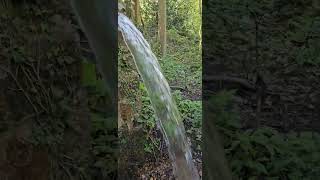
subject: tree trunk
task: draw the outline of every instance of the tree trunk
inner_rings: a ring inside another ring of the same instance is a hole
[[[159,38],[161,46],[161,50],[163,57],[166,53],[166,21],[166,0],[159,0],[159,15],[158,26]]]
[[[202,48],[202,24],[200,25],[199,34],[199,39],[200,37],[199,46],[200,51]],[[199,0],[199,12],[201,19],[201,23],[202,21],[202,0]]]
[[[134,15],[135,21],[135,22],[137,25],[141,25],[141,20],[140,5],[140,0],[134,0],[134,11],[135,17]]]

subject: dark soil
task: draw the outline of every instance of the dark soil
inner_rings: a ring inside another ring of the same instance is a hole
[[[141,131],[133,131],[128,134],[123,130],[122,134],[127,137],[124,138],[130,141],[120,145],[120,153],[121,155],[119,159],[119,179],[134,179],[151,180],[149,179],[158,180],[166,179],[170,180],[174,180],[173,170],[171,162],[169,158],[167,148],[163,139],[160,131],[156,130],[150,134],[155,138],[160,138],[160,144],[158,149],[154,149],[153,153],[146,153],[143,148],[145,141],[145,134]],[[202,174],[202,159],[201,152],[197,151],[194,151],[193,154],[194,161],[201,176]]]

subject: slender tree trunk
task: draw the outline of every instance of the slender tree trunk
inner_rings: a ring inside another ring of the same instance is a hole
[[[134,0],[134,11],[135,17],[134,15],[135,19],[135,22],[137,25],[141,25],[142,24],[141,21],[140,5],[140,0]]]
[[[159,11],[158,28],[159,38],[161,46],[162,55],[164,56],[166,53],[166,43],[167,45],[166,38],[166,0],[159,0]]]
[[[200,37],[199,46],[200,51],[202,48],[202,24],[200,25],[199,34],[199,39]],[[202,23],[202,0],[199,0],[199,12],[201,20]]]

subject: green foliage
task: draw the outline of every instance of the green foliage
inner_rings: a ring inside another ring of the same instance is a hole
[[[153,108],[151,104],[150,97],[148,97],[146,88],[145,87],[143,83],[140,83],[139,88],[139,89],[142,93],[142,107],[141,111],[137,120],[137,123],[141,125],[143,130],[147,135],[146,138],[143,143],[144,149],[145,152],[150,153],[154,153],[157,148],[159,144],[159,139],[155,139],[154,137],[150,136],[150,132],[155,129],[156,129],[156,119]]]
[[[109,106],[108,102],[108,94],[106,89],[106,85],[102,79],[97,76],[95,64],[90,63],[84,60],[83,59],[82,66],[81,81],[82,85],[88,89],[90,99],[88,104],[90,109],[91,130],[92,144],[92,151],[95,158],[94,161],[94,167],[98,169],[102,172],[104,178],[108,178],[111,173],[117,170],[117,166],[114,165],[117,163],[118,150],[117,121],[114,117],[107,117],[108,113],[106,110]]]
[[[192,67],[201,68],[201,48],[200,50],[198,46],[195,45],[199,42],[198,41],[194,39],[191,38],[193,37],[188,37],[180,34],[180,31],[179,31],[175,29],[169,29],[167,33],[168,35],[169,44],[170,48],[168,52],[168,56],[178,61],[178,62],[182,62],[187,64]]]
[[[180,35],[174,30],[169,30],[168,34],[169,41],[169,45],[167,51],[168,52],[166,56],[162,58],[159,62],[163,72],[170,85],[182,87],[187,89],[191,91],[200,90],[202,81],[202,73],[201,52],[192,40]]]
[[[229,63],[235,62],[244,62],[254,69],[253,63],[259,66],[260,62],[271,64],[296,62],[301,65],[306,64],[319,64],[319,37],[320,33],[319,26],[319,5],[313,1],[286,1],[280,0],[270,1],[266,0],[262,1],[247,0],[243,1],[237,0],[229,0],[225,1],[208,1],[204,6],[204,16],[203,27],[207,30],[203,31],[205,44],[209,42],[214,54],[214,58],[222,60]]]
[[[83,61],[82,64],[82,84],[85,86],[95,86],[97,82],[96,71],[95,64],[89,63],[87,61]]]
[[[144,151],[148,153],[155,153],[158,148],[160,143],[160,139],[157,139],[150,137],[150,141],[146,143],[144,143]]]
[[[174,91],[173,95],[178,106],[178,108],[182,118],[187,126],[187,132],[192,136],[193,136],[195,141],[197,141],[197,144],[200,144],[202,135],[201,131],[202,119],[202,105],[201,101],[193,101],[183,98],[180,91]],[[140,90],[144,92],[144,94],[142,97],[142,101],[143,107],[141,112],[137,121],[141,126],[142,124],[142,128],[145,132],[149,132],[156,128],[156,120],[153,108],[151,105],[150,99],[147,95],[146,90],[142,82],[140,85]],[[150,136],[145,140],[144,146],[145,151],[150,153],[154,151],[159,144],[159,139],[156,139]]]
[[[151,104],[150,97],[148,97],[146,89],[143,83],[140,83],[139,89],[142,91],[143,95],[141,98],[142,98],[142,110],[140,115],[137,121],[139,123],[143,124],[145,130],[149,131],[151,129],[155,128],[156,126],[155,116],[153,108]]]
[[[237,112],[233,111],[234,107],[232,107],[232,98],[235,92],[236,91],[222,91],[215,95],[213,96],[210,101],[213,106],[214,106],[213,111],[214,116],[219,129],[222,130],[223,134],[229,137],[232,135],[233,131],[239,128],[240,128],[240,123],[237,121],[239,120]]]
[[[93,138],[92,147],[92,151],[96,158],[95,163],[95,167],[101,169],[105,175],[116,170],[117,166],[113,164],[118,162],[116,158],[112,158],[117,152],[117,144],[114,144],[119,140],[114,131],[114,128],[118,126],[116,125],[117,121],[115,119],[109,118],[110,119],[104,118],[102,114],[94,113],[91,114],[92,126],[92,130],[91,134]]]
[[[185,36],[192,38],[199,42],[200,38],[201,20],[200,6],[199,8],[200,2],[199,0],[167,0],[167,26],[168,30],[173,29],[177,30]],[[148,31],[152,31],[153,35],[157,30],[158,14],[158,2],[156,1],[142,0],[141,2],[142,12],[142,16],[145,23],[145,27]]]
[[[192,136],[192,141],[196,141],[196,144],[200,146],[201,136],[202,108],[201,101],[195,101],[190,99],[200,99],[199,94],[201,90],[201,72],[202,68],[201,61],[201,48],[199,48],[200,40],[201,18],[199,10],[199,0],[177,1],[169,0],[167,4],[167,55],[159,60],[162,71],[168,81],[170,86],[179,88],[184,90],[184,95],[180,92],[175,92],[176,103],[186,126],[186,129],[189,135]],[[146,137],[143,143],[144,150],[149,153],[153,153],[157,148],[159,139],[152,134],[156,129],[156,118],[148,96],[143,83],[140,83],[139,89],[135,91],[141,91],[142,109],[139,113],[139,117],[135,120],[135,124],[145,131]],[[160,52],[160,46],[157,35],[158,27],[158,1],[141,0],[141,13],[143,22],[143,26],[138,28],[142,31],[144,36],[150,44],[154,53],[159,57]],[[119,54],[121,59],[132,61],[131,55],[121,48]],[[120,73],[125,74],[127,70],[127,61],[120,62],[121,69]],[[168,125],[167,129],[170,129],[170,125]],[[199,91],[197,95],[195,91]]]
[[[201,39],[201,32],[200,34],[201,24],[200,1],[198,0],[177,1],[169,0],[167,3],[167,52],[166,56],[159,59],[160,64],[163,72],[170,85],[179,87],[189,91],[190,94],[199,94],[201,87],[202,79],[201,75],[202,69],[202,62],[201,47],[199,47]],[[158,27],[158,1],[141,0],[141,8],[144,25],[141,29],[145,37],[150,44],[154,53],[159,57],[161,53],[157,35]]]
[[[232,145],[227,146],[227,152],[229,156],[233,158],[231,165],[235,173],[240,176],[250,176],[286,177],[290,179],[300,179],[304,178],[311,179],[318,177],[320,172],[318,170],[314,171],[314,167],[319,167],[319,162],[320,158],[319,153],[319,135],[314,132],[315,136],[297,136],[297,134],[292,134],[289,136],[285,134],[282,134],[270,128],[262,128],[255,131],[247,131],[236,134],[233,138],[237,139]],[[306,132],[303,134],[307,134],[310,132]]]
[[[184,32],[188,35],[199,38],[199,33],[201,26],[201,14],[199,4],[200,6],[200,1],[198,0],[177,0],[175,1],[171,0],[167,2],[168,6],[167,14],[168,18],[168,28],[171,29],[176,29],[180,32]]]
[[[254,130],[242,130],[237,118],[238,116],[236,112],[231,109],[230,105],[232,102],[232,94],[235,93],[231,91],[229,92],[222,92],[212,97],[211,101],[210,101],[215,108],[215,116],[219,130],[223,136],[225,150],[234,174],[242,179],[257,179],[260,177],[266,177],[276,179],[317,179],[320,174],[319,168],[320,166],[320,134],[313,132],[303,132],[299,133],[291,132],[287,134],[283,134],[272,128],[264,127]]]
[[[187,99],[183,98],[183,97],[180,91],[175,91],[173,94],[174,97],[176,102],[177,102],[178,108],[185,125],[186,131],[191,138],[192,144],[194,148],[195,146],[195,150],[201,150],[202,134],[202,101],[194,101]]]
[[[202,102],[200,101],[193,101],[188,99],[184,99],[182,96],[180,91],[175,91],[173,94],[174,98],[177,103],[179,111],[181,114],[183,120],[189,122],[191,122],[193,127],[198,128],[199,128],[200,131],[202,120]]]
[[[153,29],[153,27],[157,27],[157,22],[158,6],[156,1],[142,0],[141,3],[141,12],[143,20],[145,24],[145,28],[149,29],[150,31],[150,28]]]
[[[172,56],[168,56],[164,58],[163,58],[161,62],[160,60],[160,64],[162,68],[163,72],[168,80],[172,82],[177,82],[177,80],[181,79],[185,79],[186,77],[186,67],[182,64],[174,60],[176,59],[172,58],[170,57]]]

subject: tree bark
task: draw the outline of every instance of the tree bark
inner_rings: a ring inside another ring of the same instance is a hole
[[[135,22],[137,25],[141,25],[142,21],[141,20],[140,5],[140,0],[134,0],[134,11],[135,17],[134,15],[135,21]]]
[[[159,38],[161,46],[161,52],[163,56],[166,54],[166,46],[167,42],[166,41],[166,17],[166,0],[159,0],[159,13],[158,26]]]

